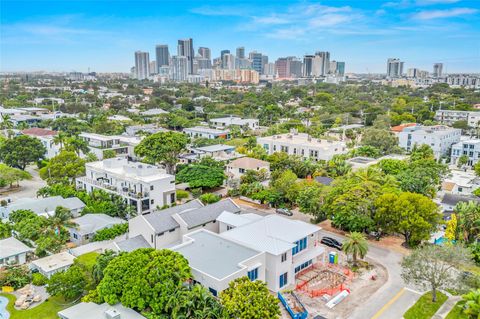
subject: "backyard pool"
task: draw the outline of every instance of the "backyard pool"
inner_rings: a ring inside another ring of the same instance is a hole
[[[6,307],[9,301],[7,298],[0,296],[0,319],[8,319],[10,316],[6,309]]]

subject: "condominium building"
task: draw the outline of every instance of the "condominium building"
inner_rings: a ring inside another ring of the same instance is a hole
[[[389,58],[387,61],[387,78],[398,78],[402,76],[403,72],[404,62],[400,61],[400,59],[394,58]]]
[[[164,170],[152,165],[139,162],[131,162],[126,158],[112,158],[101,161],[86,163],[86,173],[84,177],[77,178],[77,188],[86,190],[89,193],[96,189],[100,189],[123,197],[126,203],[133,206],[136,210],[138,215],[150,213],[156,208],[175,203],[175,176],[166,174]]]
[[[169,65],[169,59],[170,57],[169,52],[168,45],[157,45],[156,48],[156,61],[157,73],[160,73],[160,67]]]
[[[136,79],[141,80],[146,79],[148,78],[150,73],[149,64],[150,63],[149,58],[149,54],[148,52],[136,51],[135,54],[135,73]]]
[[[467,121],[468,125],[473,128],[478,127],[480,122],[480,112],[476,111],[469,111],[447,110],[437,110],[435,114],[434,119],[446,125],[451,125],[458,121]]]
[[[459,157],[466,156],[468,160],[466,165],[471,167],[475,165],[479,161],[480,157],[480,140],[476,139],[467,139],[469,140],[464,140],[452,145],[451,160],[451,164],[458,164]]]
[[[178,40],[177,55],[180,56],[186,57],[187,61],[187,70],[188,74],[193,74],[193,64],[194,56],[193,39],[191,38],[187,38],[189,39],[184,39]]]
[[[200,126],[195,126],[197,127],[184,128],[183,131],[186,134],[191,138],[202,138],[215,139],[219,138],[223,139],[227,139],[230,137],[229,134],[229,130],[225,130],[213,129],[208,127]]]
[[[435,126],[415,126],[405,127],[402,132],[397,133],[399,141],[399,146],[408,151],[412,150],[414,146],[427,145],[432,148],[435,158],[438,159],[443,156],[447,155],[452,145],[460,141],[461,134],[461,130],[441,125],[437,125]]]
[[[243,119],[239,117],[231,116],[229,117],[216,118],[210,119],[210,124],[216,127],[217,128],[227,128],[230,126],[236,126],[242,128],[249,127],[247,128],[253,130],[258,129],[259,125],[259,120],[257,119]]]
[[[170,79],[175,82],[185,82],[189,73],[189,63],[187,57],[183,56],[172,56],[171,58],[170,73]],[[193,65],[192,63],[192,67],[193,69]]]
[[[294,132],[289,133],[257,138],[257,143],[263,147],[267,152],[270,155],[276,152],[284,152],[293,155],[300,156],[304,158],[310,158],[314,160],[322,160],[326,161],[331,159],[335,155],[344,154],[348,152],[345,142],[337,141],[331,141],[314,138],[307,134]]]
[[[442,77],[443,73],[443,63],[435,63],[433,66],[433,77],[437,78]]]
[[[119,136],[108,136],[99,134],[91,133],[82,133],[78,135],[82,139],[87,143],[91,153],[95,154],[96,157],[100,160],[104,158],[105,151],[111,151],[115,152],[116,156],[128,156],[128,145],[121,142]]]

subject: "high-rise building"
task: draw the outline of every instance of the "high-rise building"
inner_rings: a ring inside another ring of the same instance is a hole
[[[223,69],[226,69],[231,70],[235,69],[235,57],[233,54],[227,53],[222,56],[222,63]]]
[[[177,55],[180,56],[185,56],[187,59],[187,68],[188,74],[193,74],[193,65],[194,55],[193,42],[192,38],[187,38],[189,39],[184,39],[178,40],[178,46]]]
[[[289,71],[288,60],[287,58],[278,58],[275,62],[275,72],[277,77],[281,79],[290,77]]]
[[[135,67],[136,79],[140,80],[147,79],[150,73],[149,66],[149,54],[148,52],[136,51],[135,54]]]
[[[260,74],[263,74],[264,72],[264,66],[269,63],[269,59],[267,55],[262,55],[262,59],[261,66],[262,68]]]
[[[157,45],[156,48],[156,54],[157,74],[158,72],[160,67],[169,65],[169,57],[170,59],[168,45]]]
[[[435,63],[433,66],[433,77],[438,78],[438,77],[442,77],[443,71],[443,63]]]
[[[390,78],[398,78],[402,76],[403,72],[404,62],[400,61],[400,59],[396,58],[389,58],[387,61],[387,77]]]
[[[156,61],[150,61],[149,66],[149,70],[150,74],[157,74],[158,72],[157,66],[156,65]]]
[[[345,74],[345,62],[336,62],[336,69],[335,73],[340,76],[344,76]]]
[[[328,74],[330,65],[330,53],[328,52],[316,52],[313,60],[312,67],[312,75],[315,76],[324,76]]]
[[[210,69],[212,68],[212,64],[210,59],[201,56],[197,56],[195,59],[197,63],[199,71],[201,69]]]
[[[314,55],[306,55],[304,56],[303,67],[303,76],[307,77],[311,77],[313,74],[313,61],[315,57]]]
[[[275,64],[273,63],[266,63],[268,64],[264,65],[264,75],[270,76],[274,76],[275,74]]]
[[[263,65],[262,62],[262,54],[255,51],[249,53],[249,58],[251,62],[251,65],[252,69],[256,71],[260,74],[262,74]]]
[[[173,56],[172,55],[171,60],[170,71],[171,69],[170,76],[171,80],[175,81],[176,82],[183,82],[187,80],[189,64],[188,58],[185,56]]]
[[[225,62],[224,57],[226,54],[230,54],[230,50],[224,49],[226,50],[222,50],[220,55],[221,63],[221,68],[223,69],[227,69],[227,68],[224,62]]]
[[[245,57],[245,48],[243,47],[238,47],[236,50],[236,57],[239,59],[244,59]]]
[[[209,48],[205,47],[200,47],[198,50],[198,54],[202,57],[206,59],[211,60],[211,50]]]

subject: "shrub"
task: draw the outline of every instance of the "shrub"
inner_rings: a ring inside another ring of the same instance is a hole
[[[109,228],[106,228],[99,231],[93,236],[92,241],[100,241],[112,239],[127,232],[128,230],[128,223],[124,223],[120,224],[117,224]]]
[[[178,200],[186,199],[189,198],[189,192],[188,192],[184,190],[177,190],[176,192],[176,196]]]
[[[39,273],[33,273],[32,276],[32,281],[33,285],[39,286],[43,286],[47,284],[48,279],[43,275]]]
[[[14,288],[14,289],[18,289],[26,285],[31,282],[31,275],[29,269],[25,266],[12,266],[7,268],[0,273],[0,286],[10,286]]]
[[[220,196],[212,193],[207,193],[202,195],[198,198],[205,204],[209,204],[217,202],[220,200]]]

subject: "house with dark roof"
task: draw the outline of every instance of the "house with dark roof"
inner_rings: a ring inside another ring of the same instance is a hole
[[[466,202],[473,201],[479,203],[480,203],[480,198],[476,196],[467,196],[455,194],[446,193],[442,198],[441,203],[440,201],[441,208],[444,214],[452,213],[456,205],[461,202]]]
[[[140,215],[129,220],[129,238],[140,236],[153,248],[166,248],[181,242],[183,235],[198,229],[206,229],[216,233],[220,232],[216,219],[224,212],[229,212],[235,214],[239,214],[241,210],[229,197],[216,203],[205,206],[198,200],[194,200],[181,205],[175,206],[144,215]]]

